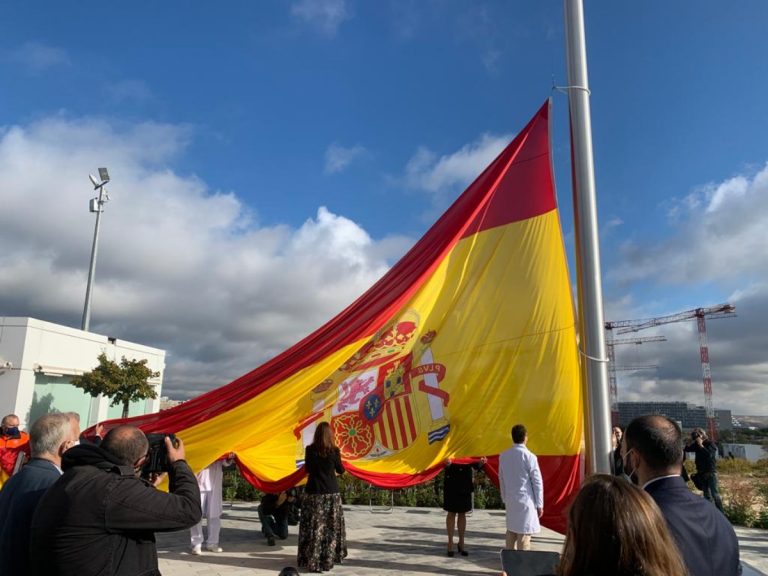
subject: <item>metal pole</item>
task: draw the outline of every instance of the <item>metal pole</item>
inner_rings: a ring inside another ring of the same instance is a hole
[[[603,314],[600,260],[593,159],[583,8],[583,0],[564,0],[569,104],[572,145],[574,213],[577,256],[577,270],[582,359],[586,374],[586,399],[588,472],[610,473],[611,427]]]
[[[104,186],[99,186],[99,195],[97,203],[97,210],[95,227],[91,255],[89,272],[87,284],[84,308],[82,320],[82,331],[89,331],[92,291],[92,287],[95,274],[95,268],[97,253],[100,224],[100,219],[104,202],[103,198],[104,192]]]

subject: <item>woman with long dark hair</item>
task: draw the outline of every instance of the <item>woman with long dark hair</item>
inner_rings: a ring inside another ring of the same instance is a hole
[[[330,425],[325,421],[317,426],[312,444],[305,448],[305,468],[309,476],[304,493],[299,529],[297,564],[311,572],[330,571],[335,563],[341,563],[347,555],[345,527],[341,497],[336,476],[345,472],[342,462],[339,448],[335,445]]]
[[[596,475],[588,478],[569,509],[567,532],[560,564],[556,576],[684,576],[688,574],[674,540],[659,509],[649,495],[623,478],[607,475]]]

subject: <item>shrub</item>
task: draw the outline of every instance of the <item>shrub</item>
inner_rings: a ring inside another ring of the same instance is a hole
[[[246,480],[240,475],[239,471],[235,466],[224,470],[222,485],[223,499],[231,501],[235,500],[244,501],[256,501],[261,499],[262,493],[255,488]]]
[[[723,494],[724,513],[732,524],[747,527],[751,526],[755,518],[755,513],[754,506],[756,499],[755,491],[748,481],[735,479],[730,482],[728,487]]]
[[[743,475],[752,473],[755,466],[747,460],[742,458],[736,458],[732,459],[720,459],[717,463],[717,471],[726,474],[732,474]]]
[[[755,528],[768,529],[768,508],[764,507],[759,513],[753,522],[752,526]]]

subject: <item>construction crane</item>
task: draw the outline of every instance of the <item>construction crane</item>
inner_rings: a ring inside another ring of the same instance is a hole
[[[705,407],[710,437],[715,441],[717,432],[712,397],[712,386],[705,318],[716,319],[735,317],[735,306],[726,303],[714,307],[698,308],[666,316],[642,319],[615,321],[605,322],[605,328],[608,332],[610,341],[613,334],[619,335],[642,330],[666,324],[696,319],[699,338],[705,401]]]
[[[649,342],[653,342],[666,341],[666,337],[662,336],[641,337],[618,339],[613,339],[611,330],[607,328],[608,323],[605,324],[608,331],[608,336],[606,344],[609,361],[608,365],[609,381],[609,396],[611,407],[611,418],[613,426],[619,426],[619,416],[617,378],[616,371],[628,371],[655,368],[657,366],[646,366],[630,367],[626,366],[618,367],[615,361],[615,346],[633,344],[638,345]]]
[[[653,370],[658,368],[658,365],[652,364],[645,365],[626,365],[618,366],[614,369],[617,371],[634,371]]]

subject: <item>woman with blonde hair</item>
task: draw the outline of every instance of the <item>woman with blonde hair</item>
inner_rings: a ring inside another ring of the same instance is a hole
[[[299,529],[297,562],[298,566],[313,572],[327,571],[333,568],[334,563],[341,563],[347,555],[344,518],[340,493],[336,475],[344,473],[345,469],[342,463],[339,448],[335,445],[331,428],[328,422],[321,422],[315,431],[313,443],[305,448],[305,467],[308,477],[301,508],[301,515]]]
[[[623,478],[606,475],[596,475],[587,479],[569,509],[567,534],[557,576],[687,576],[688,572],[660,511],[649,495]]]

